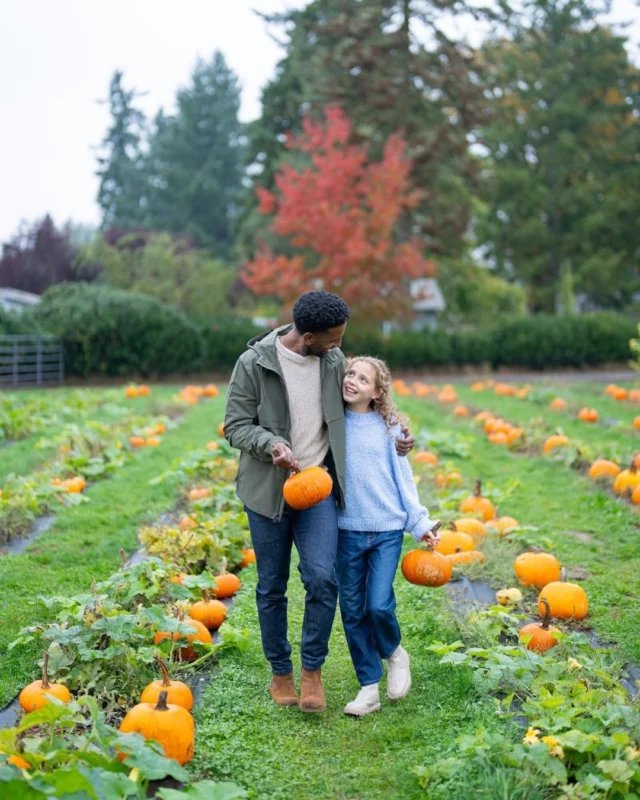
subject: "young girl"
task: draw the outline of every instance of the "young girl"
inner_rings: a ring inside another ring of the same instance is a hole
[[[348,644],[361,689],[356,698],[343,709],[346,714],[361,716],[380,709],[379,682],[383,674],[382,660],[387,660],[387,695],[392,701],[407,696],[411,686],[409,656],[400,644],[401,635],[395,612],[396,604],[393,583],[401,552],[404,530],[410,532],[417,541],[426,541],[431,548],[437,544],[439,523],[430,519],[428,510],[421,506],[410,466],[406,458],[397,456],[394,442],[401,430],[402,419],[391,399],[391,376],[387,365],[381,360],[366,356],[349,359],[343,382],[346,430],[346,508],[338,512],[339,532],[337,568],[340,609]]]

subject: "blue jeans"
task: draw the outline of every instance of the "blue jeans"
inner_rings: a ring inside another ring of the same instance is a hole
[[[306,511],[296,511],[288,507],[279,522],[246,509],[255,553],[258,578],[256,597],[263,649],[275,675],[284,675],[292,671],[291,648],[287,636],[287,601],[286,592],[290,571],[292,544],[296,545],[300,560],[298,567],[306,593],[301,646],[302,667],[310,671],[318,670],[323,664],[328,652],[328,644],[337,604],[336,560],[338,532],[336,500],[331,496]]]
[[[339,529],[337,570],[339,589],[340,609],[347,641],[358,679],[362,687],[380,682],[383,673],[382,660],[388,658],[400,644],[401,636],[395,612],[396,604],[393,585],[402,547],[403,530],[375,533]]]

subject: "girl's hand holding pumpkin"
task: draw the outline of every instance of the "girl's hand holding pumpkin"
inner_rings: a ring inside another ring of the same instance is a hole
[[[438,531],[441,526],[441,521],[436,521],[431,530],[424,535],[421,540],[427,544],[429,550],[433,550],[439,542],[440,538],[438,534]]]

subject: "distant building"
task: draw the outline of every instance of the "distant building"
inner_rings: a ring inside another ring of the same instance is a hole
[[[5,310],[15,312],[22,312],[26,307],[38,304],[41,300],[40,296],[29,292],[11,288],[0,288],[0,307]]]
[[[426,328],[433,330],[437,328],[437,314],[446,310],[446,302],[436,278],[420,278],[410,282],[410,294],[413,301],[412,306],[414,317],[411,321],[409,327],[413,330],[422,330]],[[398,323],[390,322],[383,322],[383,332],[385,336],[402,327]]]

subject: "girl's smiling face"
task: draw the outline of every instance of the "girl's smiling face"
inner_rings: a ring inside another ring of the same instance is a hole
[[[362,361],[354,361],[350,366],[344,377],[342,386],[343,398],[348,405],[359,410],[367,410],[371,405],[372,401],[379,397],[380,393],[376,385],[376,371],[372,364]]]

